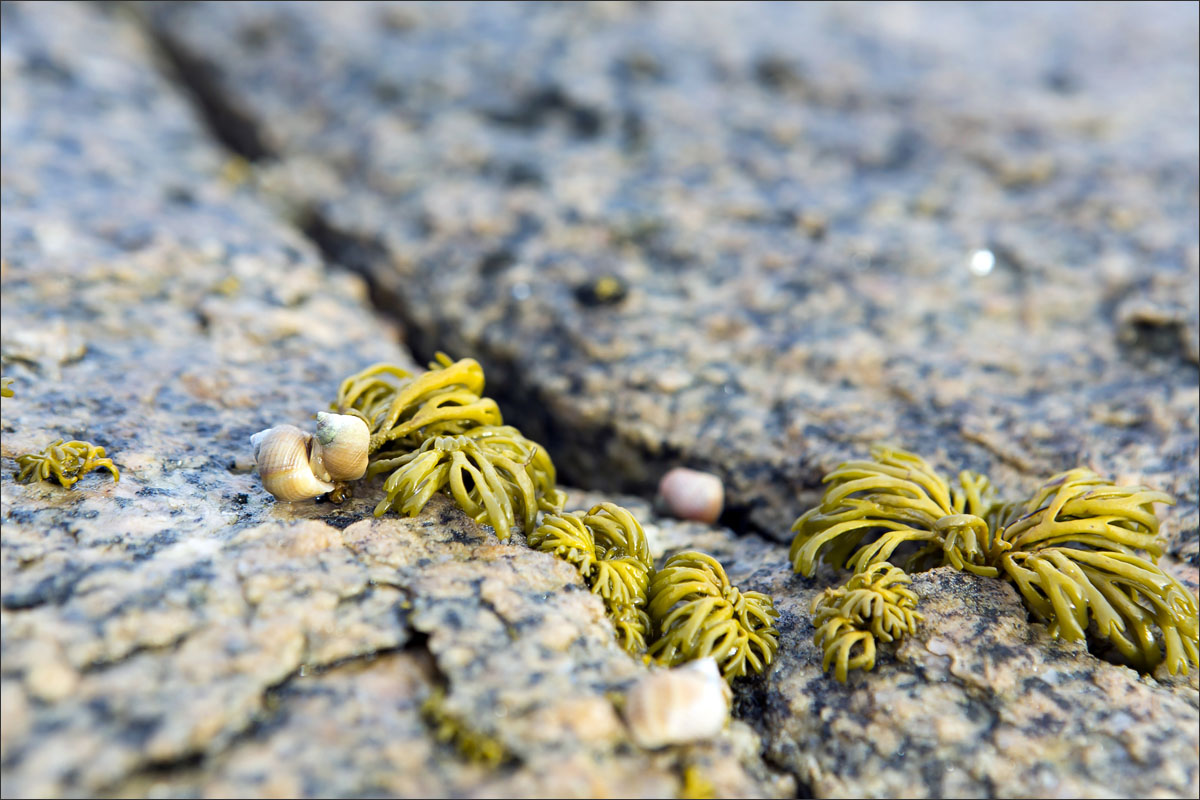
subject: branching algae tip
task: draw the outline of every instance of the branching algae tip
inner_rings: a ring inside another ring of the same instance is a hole
[[[945,565],[1014,583],[1030,612],[1048,625],[1051,633],[1076,642],[1091,636],[1107,640],[1130,665],[1147,672],[1164,662],[1172,675],[1200,664],[1196,599],[1184,585],[1157,566],[1163,552],[1153,503],[1174,503],[1169,495],[1142,486],[1120,487],[1085,468],[1073,469],[1050,478],[1024,502],[999,502],[987,477],[964,471],[951,482],[916,455],[876,446],[870,460],[846,462],[824,478],[829,485],[820,504],[796,520],[790,553],[794,570],[811,577],[819,560],[854,572],[842,588],[827,591],[813,603],[815,642],[825,650],[825,669],[835,666],[835,676],[844,683],[849,669],[874,667],[875,639],[887,642],[914,631],[920,619],[906,573],[889,562],[904,556],[903,568],[912,571]]]
[[[391,364],[376,364],[343,380],[329,413],[320,413],[315,435],[285,424],[251,437],[263,486],[281,501],[299,501],[327,494],[335,501],[348,490],[348,483],[363,477],[384,476],[384,496],[373,511],[377,517],[392,511],[415,517],[436,493],[448,494],[469,517],[491,526],[502,541],[515,529],[525,533],[529,546],[568,561],[603,603],[620,645],[629,652],[668,667],[713,655],[727,681],[770,665],[778,648],[773,601],[763,593],[743,592],[731,584],[719,562],[703,553],[679,553],[656,572],[643,528],[628,510],[606,501],[587,510],[565,513],[566,494],[556,486],[556,470],[547,450],[504,422],[497,403],[484,395],[484,373],[479,363],[469,357],[455,362],[440,352],[427,372],[417,375]]]
[[[19,481],[47,480],[53,477],[61,486],[69,488],[85,474],[95,469],[102,468],[109,471],[115,482],[119,482],[119,470],[110,458],[106,457],[105,449],[87,442],[75,440],[65,443],[60,438],[39,452],[21,455],[15,458],[20,469],[16,474]]]
[[[58,439],[37,453],[28,453],[15,457],[19,468],[15,474],[19,482],[54,479],[65,488],[70,488],[85,474],[96,469],[108,469],[115,482],[119,482],[119,469],[106,454],[105,448],[85,441],[73,440],[68,442]],[[12,378],[0,378],[0,396],[13,397]]]

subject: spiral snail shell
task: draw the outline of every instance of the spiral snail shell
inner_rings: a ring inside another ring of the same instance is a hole
[[[357,416],[318,412],[315,439],[310,460],[314,473],[325,480],[357,480],[363,476],[367,468],[370,432],[366,422]]]
[[[291,425],[282,425],[256,433],[250,438],[255,450],[255,458],[264,487],[279,500],[291,502],[313,498],[334,490],[333,484],[318,478],[310,464],[310,460],[314,437]]]
[[[308,434],[293,425],[282,425],[253,434],[251,440],[263,485],[276,499],[289,502],[310,499],[335,490],[333,482],[359,479],[366,471],[370,435],[366,423],[358,417],[319,412],[316,436]]]
[[[630,690],[626,698],[624,713],[632,740],[643,748],[655,748],[710,738],[720,733],[728,719],[731,703],[731,693],[727,682],[722,678],[715,659],[706,657],[669,670],[658,671],[644,677]]]

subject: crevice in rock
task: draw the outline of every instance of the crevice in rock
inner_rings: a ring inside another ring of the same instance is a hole
[[[620,435],[614,424],[584,424],[566,420],[550,411],[554,405],[542,395],[540,387],[525,376],[525,369],[513,359],[497,352],[467,352],[457,332],[441,325],[435,331],[413,324],[404,312],[416,301],[405,295],[398,281],[394,284],[382,282],[378,276],[386,274],[390,256],[383,241],[340,228],[319,211],[311,208],[299,226],[306,237],[318,247],[326,263],[352,271],[366,283],[375,311],[402,329],[404,342],[419,363],[429,363],[440,350],[456,358],[470,355],[481,362],[487,376],[487,392],[500,406],[507,422],[550,450],[555,462],[560,483],[591,491],[609,491],[653,499],[657,487],[653,481],[630,476],[617,469],[596,469],[594,456]],[[653,476],[676,464],[668,452],[657,464],[647,455],[643,460],[643,472]],[[735,510],[729,520],[746,523],[746,515]]]
[[[226,149],[252,162],[267,160],[273,156],[264,141],[259,128],[249,113],[239,108],[222,91],[212,77],[214,71],[201,57],[182,46],[167,32],[146,23],[143,15],[149,12],[134,8],[134,16],[149,40],[156,45],[160,60],[169,72],[174,84],[180,87],[195,103],[198,116],[216,138]]]
[[[442,324],[433,330],[412,324],[405,312],[416,300],[406,296],[400,284],[380,281],[392,259],[384,243],[377,238],[342,229],[317,209],[309,209],[296,226],[318,249],[329,266],[349,270],[365,281],[375,312],[401,328],[405,344],[419,363],[427,363],[442,349],[457,357],[469,355],[481,361],[488,377],[488,394],[500,404],[507,421],[552,452],[561,483],[593,491],[615,492],[653,499],[657,490],[657,478],[669,468],[680,465],[679,453],[668,450],[656,455],[644,452],[632,444],[620,446],[616,456],[606,456],[623,434],[610,421],[588,422],[566,419],[552,412],[553,406],[517,361],[498,352],[466,352],[459,333]],[[271,160],[279,155],[271,152],[251,114],[237,107],[213,77],[214,69],[158,26],[149,25],[139,12],[144,29],[162,53],[162,60],[171,67],[177,82],[185,89],[213,134],[228,150],[250,161]],[[731,504],[719,522],[739,533],[768,534],[751,521],[751,507]],[[612,465],[615,461],[632,459],[638,466],[638,476]],[[720,471],[719,465],[691,464],[697,468]]]

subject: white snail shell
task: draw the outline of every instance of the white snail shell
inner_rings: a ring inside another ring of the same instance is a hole
[[[361,478],[365,473],[367,467],[370,438],[369,427],[360,417],[318,411],[316,433],[310,461],[314,474],[325,480],[349,481]]]
[[[256,433],[250,438],[255,451],[255,457],[264,488],[279,500],[291,502],[313,498],[331,491],[335,488],[332,484],[318,478],[309,463],[314,438],[292,425],[282,425]]]
[[[669,670],[655,672],[642,678],[627,694],[624,714],[632,738],[640,747],[655,748],[710,738],[720,733],[728,719],[731,703],[731,691],[711,656]]]

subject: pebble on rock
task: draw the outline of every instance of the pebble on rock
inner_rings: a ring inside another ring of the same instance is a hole
[[[668,471],[660,481],[658,492],[670,514],[676,518],[711,523],[715,523],[723,510],[724,498],[724,488],[720,478],[713,474],[680,467]]]
[[[708,657],[671,669],[653,673],[642,678],[628,693],[624,710],[631,737],[640,747],[653,748],[702,740],[718,735],[725,726],[731,708],[731,690],[719,673],[715,659]]]

